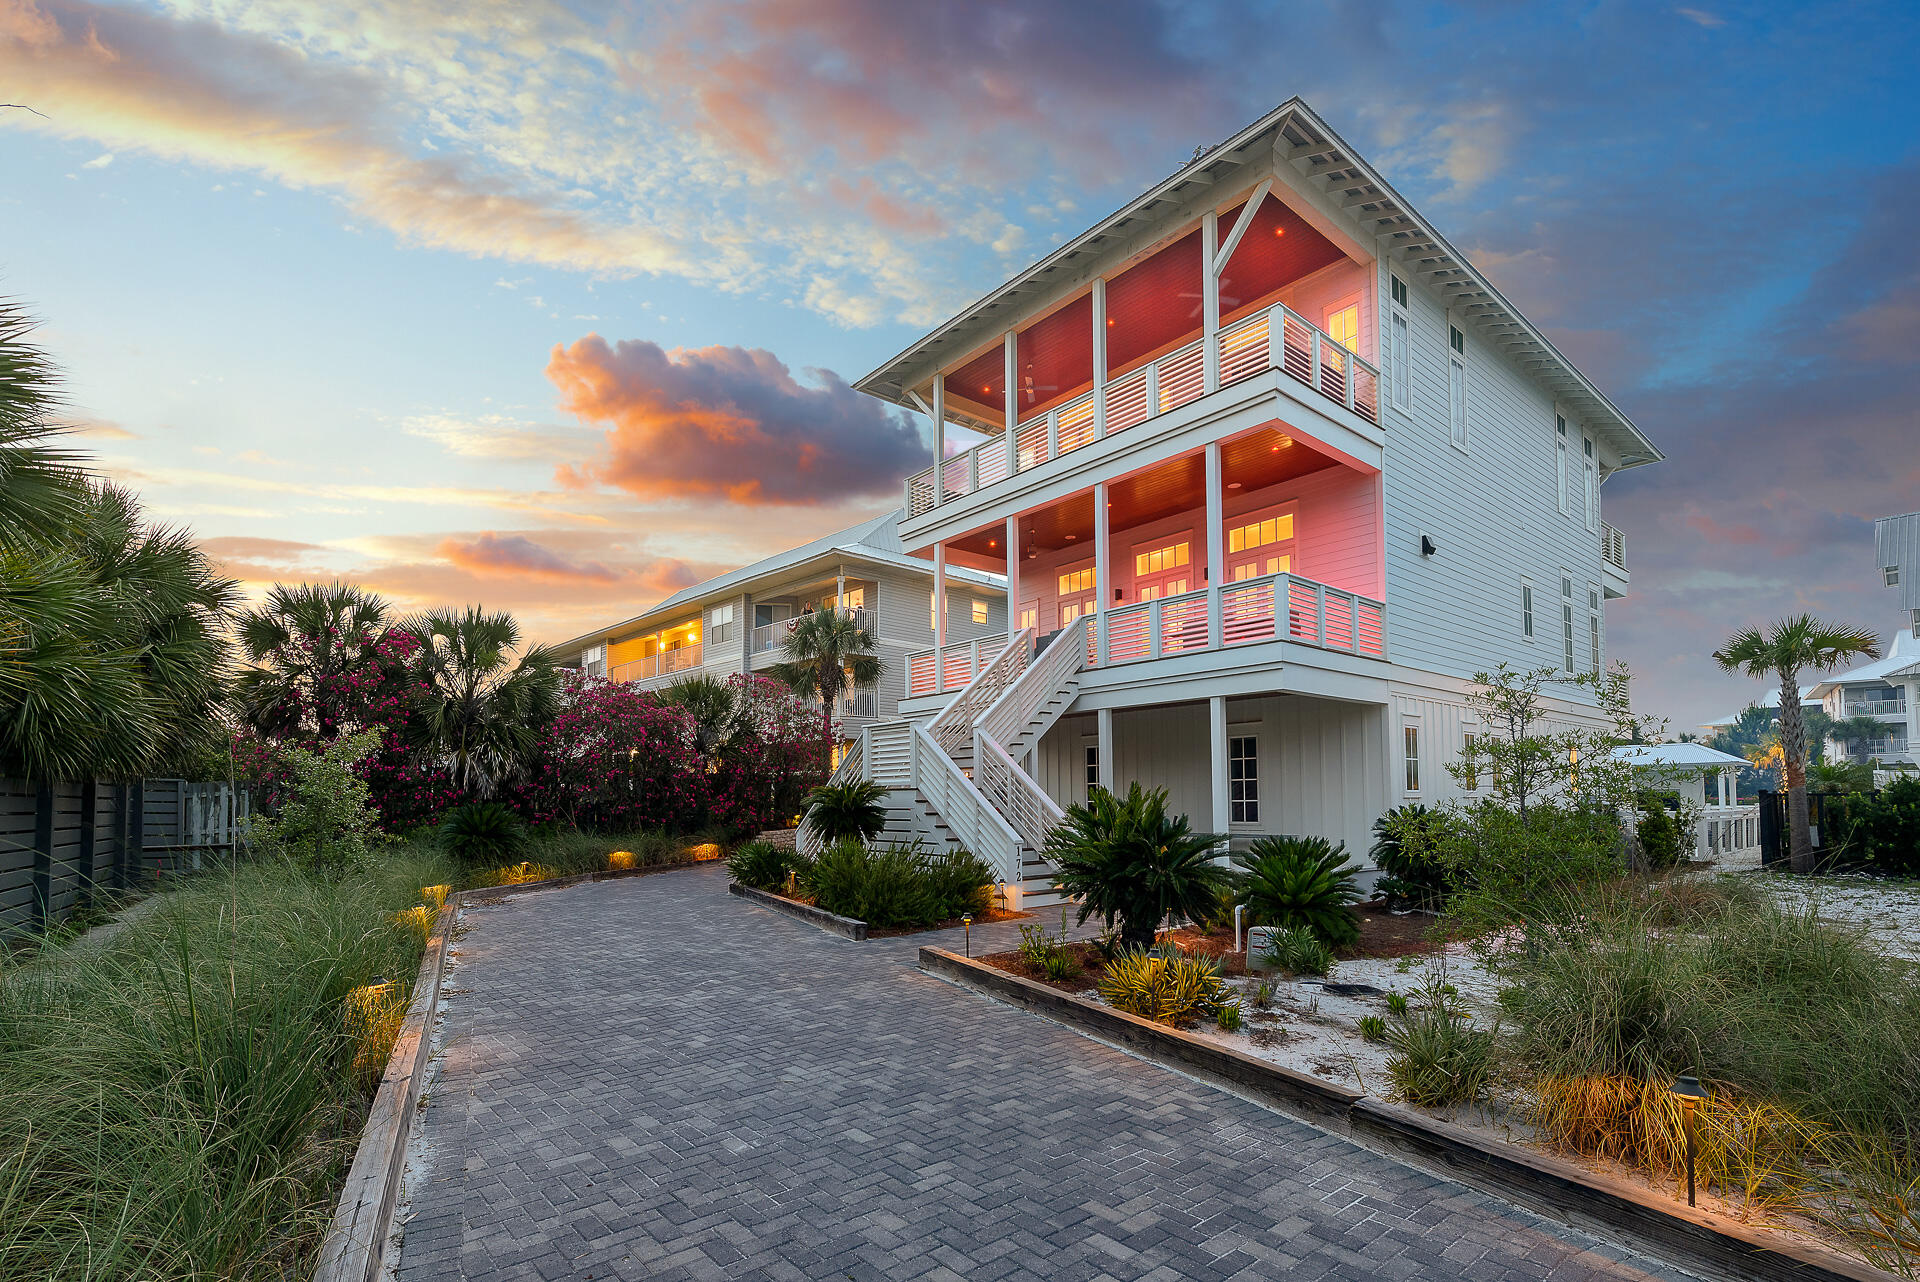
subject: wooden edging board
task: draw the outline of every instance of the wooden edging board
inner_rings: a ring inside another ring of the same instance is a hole
[[[314,1282],[379,1282],[399,1194],[407,1144],[431,1048],[430,1028],[437,1006],[454,924],[461,906],[491,902],[525,893],[657,873],[692,866],[698,861],[677,862],[570,876],[507,886],[472,888],[451,893],[435,917],[409,1008],[398,1033],[332,1219],[323,1238],[313,1276]]]
[[[1300,1118],[1488,1192],[1547,1217],[1620,1239],[1717,1276],[1756,1282],[1898,1282],[1894,1276],[1822,1245],[1668,1201],[1647,1189],[1603,1177],[1576,1164],[1538,1150],[1487,1139],[1474,1132],[1213,1043],[1195,1035],[1116,1010],[937,947],[923,946],[918,953],[921,969],[1123,1047],[1147,1059],[1225,1085]]]
[[[867,938],[868,924],[863,921],[830,913],[815,906],[801,903],[764,891],[743,886],[736,882],[729,882],[729,892],[758,905],[809,923],[824,931],[855,941],[863,941]]]

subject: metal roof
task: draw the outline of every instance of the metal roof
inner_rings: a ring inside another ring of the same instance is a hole
[[[1590,431],[1611,445],[1623,468],[1659,461],[1665,455],[1450,243],[1297,96],[1194,159],[1126,205],[991,292],[854,384],[858,389],[899,404],[913,405],[907,391],[935,369],[972,353],[1008,327],[1012,318],[1098,257],[1132,242],[1177,211],[1181,222],[1194,215],[1185,207],[1198,195],[1231,178],[1234,170],[1269,153],[1303,185],[1312,187],[1350,219],[1361,242],[1382,241],[1397,270],[1424,280],[1469,327],[1549,390]]]

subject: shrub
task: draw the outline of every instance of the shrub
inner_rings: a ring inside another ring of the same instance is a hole
[[[1081,899],[1077,920],[1083,923],[1096,915],[1118,932],[1121,945],[1142,949],[1151,943],[1161,924],[1171,918],[1204,919],[1233,877],[1212,860],[1217,836],[1192,833],[1188,818],[1167,815],[1167,790],[1145,791],[1135,782],[1124,799],[1096,788],[1086,803],[1069,806],[1063,822],[1047,837],[1047,857],[1056,867],[1055,885],[1063,894]]]
[[[790,851],[763,841],[751,841],[743,844],[734,851],[727,861],[729,871],[734,881],[745,887],[767,890],[783,887],[788,877]]]
[[[1031,969],[1052,981],[1072,979],[1082,972],[1081,964],[1068,947],[1064,935],[1057,938],[1049,934],[1043,927],[1028,925],[1021,928],[1021,942],[1019,949],[1023,959]]]
[[[985,909],[992,872],[985,863],[966,851],[929,854],[915,846],[894,844],[874,851],[850,840],[830,847],[809,865],[796,866],[797,880],[803,881],[819,907],[837,914],[857,918],[879,928],[929,925]]]
[[[506,806],[497,802],[473,802],[449,809],[437,830],[441,846],[450,855],[468,865],[504,863],[522,854],[528,845],[528,832],[521,820]]]
[[[1667,804],[1670,797],[1675,808],[1679,799],[1675,793],[1643,793],[1639,800],[1640,816],[1636,824],[1636,832],[1641,858],[1648,869],[1663,869],[1672,867],[1682,861],[1684,829],[1680,815]]]
[[[1450,888],[1450,873],[1437,854],[1437,839],[1452,821],[1447,813],[1415,802],[1383,813],[1373,824],[1374,841],[1368,854],[1383,874],[1375,884],[1375,892],[1388,900],[1390,906],[1438,912],[1443,906]]]
[[[374,846],[385,839],[378,827],[378,814],[371,808],[369,786],[354,767],[380,744],[380,732],[370,731],[337,739],[316,752],[298,747],[286,750],[276,812],[268,817],[255,817],[247,823],[246,839],[251,843],[283,855],[306,867],[341,869],[365,864]]]
[[[874,781],[861,780],[848,783],[821,785],[808,794],[805,802],[810,822],[829,844],[850,840],[869,842],[883,830],[886,820],[885,789]]]
[[[1347,863],[1344,843],[1330,843],[1322,837],[1264,837],[1254,842],[1246,854],[1234,858],[1245,871],[1238,895],[1254,922],[1288,930],[1305,929],[1329,947],[1349,946],[1359,935],[1358,917],[1351,906],[1360,898],[1355,881],[1358,867]]]
[[[1892,782],[1876,796],[1856,794],[1823,798],[1828,847],[1839,846],[1841,859],[1893,875],[1920,876],[1920,778],[1908,777]]]
[[[921,861],[922,876],[926,884],[932,922],[952,920],[967,913],[984,914],[991,906],[994,871],[982,860],[965,850],[927,854]]]
[[[1216,1013],[1216,1025],[1222,1032],[1237,1032],[1242,1027],[1242,1014],[1238,1001],[1221,1004]]]
[[[1266,964],[1292,975],[1326,975],[1333,966],[1332,953],[1325,943],[1311,931],[1303,928],[1275,930],[1261,956]]]
[[[1387,1033],[1386,1019],[1378,1015],[1366,1015],[1358,1018],[1355,1029],[1366,1042],[1376,1043],[1384,1041]]]
[[[1619,823],[1614,814],[1601,807],[1539,801],[1524,814],[1492,800],[1459,810],[1442,831],[1417,837],[1449,871],[1453,887],[1448,903],[1449,914],[1469,932],[1490,929],[1541,916],[1570,893],[1577,893],[1595,884],[1616,881],[1624,872]]]
[[[1210,957],[1193,957],[1129,948],[1120,952],[1107,966],[1098,987],[1101,998],[1116,1009],[1172,1026],[1218,1013],[1228,988],[1219,975],[1217,961]]]
[[[1470,1102],[1483,1095],[1493,1064],[1495,1040],[1493,1032],[1473,1028],[1473,1018],[1452,988],[1438,974],[1430,975],[1420,992],[1423,1002],[1418,1008],[1404,1001],[1385,1027],[1385,1040],[1394,1053],[1388,1060],[1387,1073],[1398,1098],[1421,1107],[1441,1107]]]

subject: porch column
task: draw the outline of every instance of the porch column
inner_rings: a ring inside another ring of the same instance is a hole
[[[1012,476],[1019,470],[1017,360],[1017,333],[1009,329],[1004,338],[1004,414],[1006,429],[1007,475]]]
[[[946,562],[943,542],[936,542],[933,553],[934,572],[932,606],[935,652],[946,644]],[[937,654],[935,663],[939,666],[939,659]]]
[[[1105,667],[1107,660],[1106,616],[1110,594],[1109,573],[1109,554],[1108,485],[1101,481],[1093,487],[1094,523],[1095,616],[1092,625],[1096,632],[1096,664]]]
[[[1205,445],[1206,560],[1205,577],[1208,589],[1209,647],[1218,650],[1223,644],[1222,592],[1226,582],[1223,524],[1222,460],[1219,443],[1216,439]]]
[[[934,469],[935,488],[934,501],[937,506],[945,502],[944,466],[946,455],[946,439],[944,377],[943,373],[936,373],[933,379],[931,413],[933,419],[935,460]]]
[[[1021,549],[1019,535],[1019,520],[1017,516],[1007,518],[1005,525],[1005,547],[1007,559],[1007,629],[1009,638],[1018,634],[1021,629],[1019,620],[1021,593],[1020,570]]]
[[[1112,708],[1101,708],[1096,711],[1096,781],[1099,787],[1111,793],[1115,790],[1114,749],[1114,716]]]
[[[1212,811],[1211,830],[1225,837],[1230,831],[1230,795],[1227,733],[1228,729],[1226,696],[1215,695],[1208,699],[1210,731],[1209,735],[1212,772]]]
[[[1106,435],[1107,329],[1105,278],[1096,278],[1091,287],[1092,335],[1092,374],[1094,394],[1094,433],[1096,440]]]
[[[1216,391],[1220,385],[1220,369],[1217,337],[1219,328],[1219,277],[1215,269],[1218,240],[1218,218],[1215,212],[1209,211],[1202,218],[1203,349],[1206,393]]]
[[[846,576],[844,566],[840,566],[837,571],[836,580],[836,594],[835,605],[837,610],[845,610]]]

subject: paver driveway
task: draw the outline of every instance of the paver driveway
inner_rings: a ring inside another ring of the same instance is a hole
[[[402,1282],[446,1278],[898,1279],[1635,1278],[1685,1276],[918,972],[913,962],[924,936],[852,944],[726,895],[724,870],[712,866],[527,896],[469,910],[446,1005],[445,1055],[418,1133],[429,1169],[413,1190],[401,1261]]]

